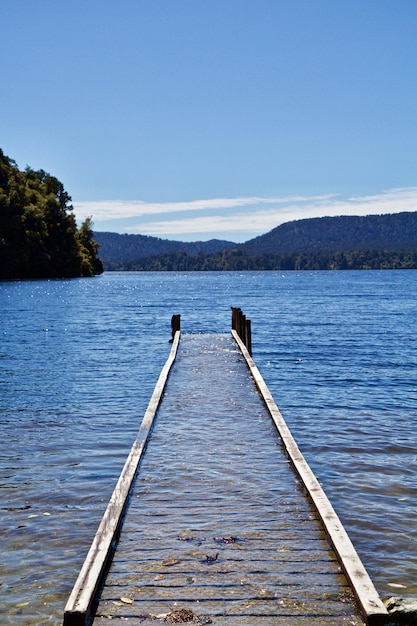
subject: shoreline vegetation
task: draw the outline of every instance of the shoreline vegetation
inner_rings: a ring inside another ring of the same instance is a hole
[[[105,271],[242,271],[289,270],[371,270],[394,269],[417,269],[417,250],[405,251],[359,250],[332,253],[322,252],[312,253],[274,254],[250,256],[239,250],[229,250],[212,254],[201,253],[195,257],[181,251],[146,257],[138,260],[115,262],[110,261],[105,264]]]
[[[78,229],[75,218],[72,212],[71,198],[60,181],[43,170],[36,171],[28,167],[21,172],[14,161],[5,155],[0,148],[0,279],[72,278],[77,277],[89,277],[103,272],[103,265],[97,255],[99,246],[93,239],[92,220],[88,217]]]

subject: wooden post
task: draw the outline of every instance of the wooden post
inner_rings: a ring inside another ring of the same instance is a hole
[[[246,316],[242,313],[241,312],[240,321],[240,336],[242,340],[246,347]]]
[[[232,330],[235,330],[249,352],[251,356],[252,354],[251,324],[251,322],[249,319],[247,319],[240,308],[231,307],[232,311]]]
[[[251,320],[247,319],[249,320],[246,320],[246,346],[249,353],[252,357],[252,347],[251,328]]]
[[[239,327],[239,311],[241,310],[235,307],[231,307],[232,311],[232,329],[238,331]]]
[[[175,337],[175,333],[180,330],[180,314],[174,314],[171,320],[172,336],[169,342],[172,343]]]

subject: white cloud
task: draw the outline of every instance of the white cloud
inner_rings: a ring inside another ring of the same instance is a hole
[[[239,207],[254,205],[291,203],[317,199],[324,201],[332,196],[315,196],[311,198],[300,196],[293,196],[277,198],[247,197],[206,199],[180,202],[163,202],[123,201],[102,201],[80,202],[74,203],[74,212],[77,218],[82,220],[92,215],[95,220],[124,219],[134,217],[138,218],[144,216],[179,212],[233,209]]]
[[[215,238],[245,241],[253,237],[267,232],[284,222],[306,218],[342,215],[360,215],[394,213],[417,210],[417,187],[390,190],[373,195],[342,198],[334,195],[302,196],[291,196],[276,198],[251,197],[221,198],[183,202],[150,203],[120,201],[79,203],[75,204],[75,215],[79,221],[87,216],[92,215],[96,230],[110,230],[117,232],[137,233],[167,238],[202,239]]]

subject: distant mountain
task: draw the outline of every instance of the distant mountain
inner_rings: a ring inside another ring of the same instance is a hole
[[[417,248],[417,211],[379,215],[326,217],[305,219],[284,223],[265,234],[257,237],[239,246],[248,256],[270,254],[328,252],[343,252],[353,250],[412,250]]]
[[[278,269],[358,269],[417,268],[417,211],[381,215],[328,217],[304,219],[285,223],[262,235],[242,244],[219,240],[186,243],[138,235],[122,235],[114,233],[96,232],[93,239],[101,245],[99,255],[106,270],[167,271],[195,271],[214,270],[218,271]]]
[[[106,270],[122,270],[132,262],[146,257],[175,252],[183,252],[191,256],[195,256],[201,253],[210,254],[229,249],[236,248],[237,244],[232,242],[213,239],[206,242],[183,242],[136,234],[121,234],[109,232],[94,232],[94,240],[100,245],[99,256]]]

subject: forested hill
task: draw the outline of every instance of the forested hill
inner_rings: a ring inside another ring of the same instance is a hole
[[[183,242],[136,234],[120,234],[109,232],[94,232],[95,241],[100,244],[100,256],[106,270],[122,270],[127,268],[132,261],[152,256],[181,251],[191,256],[195,256],[201,253],[211,254],[224,250],[235,248],[237,244],[232,242],[219,240],[214,239],[206,242]]]
[[[257,255],[291,253],[334,252],[341,252],[357,250],[379,250],[400,251],[417,249],[417,211],[379,215],[326,217],[305,219],[284,223],[265,234],[255,238],[241,245],[240,249],[250,256]]]
[[[121,235],[114,233],[95,233],[95,240],[101,244],[100,254],[106,270],[146,270],[173,271],[293,269],[356,269],[417,268],[417,212],[403,212],[398,214],[329,217],[305,219],[285,223],[265,234],[242,244],[216,240],[206,242],[186,243],[136,235]]]
[[[78,229],[72,209],[71,199],[60,181],[43,170],[36,171],[28,167],[21,172],[14,161],[5,155],[0,148],[0,279],[57,278],[92,276],[103,271],[102,263],[97,257],[98,245],[93,239],[92,223],[88,217]]]

